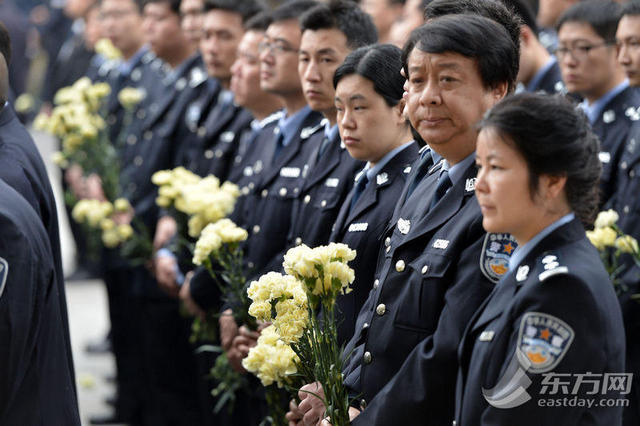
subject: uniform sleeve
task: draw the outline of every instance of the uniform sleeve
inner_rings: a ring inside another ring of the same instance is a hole
[[[458,368],[457,357],[457,349],[467,324],[484,299],[488,296],[493,286],[483,274],[478,266],[485,234],[476,240],[463,251],[458,260],[458,268],[450,286],[445,295],[445,305],[440,316],[435,332],[417,345],[409,355],[399,370],[392,379],[371,401],[367,401],[366,408],[352,423],[355,425],[415,424],[416,420],[422,418],[429,424],[438,425],[450,424],[454,414],[455,385]]]
[[[615,412],[604,413],[598,409],[569,405],[554,409],[557,399],[578,397],[589,399],[592,386],[584,384],[578,388],[576,394],[571,393],[578,374],[620,373],[624,371],[624,335],[622,329],[618,331],[606,325],[611,322],[603,313],[615,319],[617,306],[606,307],[607,299],[602,297],[597,302],[587,285],[576,277],[566,274],[554,276],[527,289],[528,294],[510,311],[511,327],[497,343],[487,363],[486,376],[492,378],[500,378],[518,350],[520,356],[533,361],[526,372],[532,383],[526,390],[531,397],[528,402],[513,408],[497,408],[487,404],[481,417],[481,425],[492,426],[517,424],[521,426],[547,424],[577,425],[590,424],[616,424],[611,418],[621,415],[621,408],[609,408]],[[543,361],[534,339],[544,340],[562,349]],[[567,393],[552,395],[553,385],[545,386],[555,381],[554,376],[569,383]],[[612,347],[621,349],[616,353],[609,353]],[[496,386],[493,382],[481,386]],[[611,285],[603,281],[602,285]],[[605,306],[604,311],[598,308]]]
[[[0,420],[15,402],[15,396],[20,389],[36,350],[36,341],[39,331],[39,313],[43,296],[47,288],[44,271],[36,266],[35,254],[29,247],[26,241],[19,232],[12,228],[14,225],[5,221],[0,221],[0,257],[5,260],[8,267],[4,289],[0,298],[0,366]]]

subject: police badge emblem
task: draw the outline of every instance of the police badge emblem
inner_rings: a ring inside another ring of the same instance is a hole
[[[1,297],[4,291],[7,277],[8,275],[9,267],[8,262],[4,259],[0,257],[0,297]]]
[[[406,220],[402,218],[398,218],[397,225],[398,229],[401,233],[405,235],[409,232],[411,224],[410,225],[410,220]]]
[[[500,234],[488,233],[485,237],[480,258],[480,268],[483,274],[491,281],[496,283],[507,273],[509,260],[511,255],[517,246],[516,240],[509,234]]]
[[[548,372],[555,368],[566,354],[574,338],[575,334],[572,328],[559,318],[548,314],[536,312],[528,312],[522,317],[517,341],[518,347],[517,353],[520,363],[524,366],[528,366],[527,371],[536,374]]]

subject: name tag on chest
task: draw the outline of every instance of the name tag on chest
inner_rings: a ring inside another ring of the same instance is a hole
[[[280,175],[281,177],[294,178],[298,178],[300,175],[300,168],[294,167],[284,167],[280,169]]]
[[[349,225],[348,232],[362,232],[366,231],[368,227],[368,223],[353,223]]]
[[[325,182],[325,186],[334,188],[338,186],[339,182],[339,178],[327,178]]]

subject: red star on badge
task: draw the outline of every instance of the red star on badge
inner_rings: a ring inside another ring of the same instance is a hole
[[[513,245],[510,243],[508,243],[508,244],[504,246],[504,251],[508,254],[510,255],[514,249]]]
[[[540,332],[540,337],[545,340],[547,340],[549,339],[551,334],[548,328],[546,328]]]

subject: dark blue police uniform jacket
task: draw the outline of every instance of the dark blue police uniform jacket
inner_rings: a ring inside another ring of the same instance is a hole
[[[627,87],[610,101],[604,108],[602,113],[592,125],[593,132],[600,138],[601,147],[600,158],[603,167],[600,184],[601,192],[601,206],[605,205],[615,192],[617,186],[616,177],[616,172],[625,144],[628,139],[629,129],[633,123],[631,119],[636,108],[640,106],[640,94],[637,88]]]
[[[287,237],[291,223],[291,214],[294,200],[299,196],[302,183],[301,172],[311,153],[314,145],[308,143],[311,136],[323,127],[320,123],[322,117],[319,113],[309,110],[307,115],[294,138],[281,152],[274,162],[265,168],[255,189],[260,198],[254,198],[257,202],[253,205],[249,202],[251,198],[246,198],[244,208],[246,212],[250,214],[251,219],[246,221],[248,225],[249,237],[245,246],[245,264],[250,276],[259,276],[269,271],[269,265],[275,262],[286,246]],[[271,145],[275,151],[276,134],[274,133]]]
[[[617,184],[616,192],[606,208],[612,208],[617,211],[620,216],[618,224],[623,232],[640,240],[640,189],[640,120],[640,109],[636,109],[635,113],[630,117],[635,120],[629,134],[629,138],[625,146],[618,167],[616,180]],[[623,268],[619,275],[620,282],[628,288],[628,293],[620,298],[627,339],[627,371],[634,373],[634,379],[629,407],[625,408],[624,417],[624,426],[640,424],[640,340],[636,338],[640,333],[640,303],[636,300],[631,299],[630,295],[640,293],[640,268],[629,255],[622,255],[620,260]]]
[[[575,219],[553,231],[527,254],[516,270],[508,273],[470,323],[459,350],[460,366],[456,396],[456,425],[535,425],[546,424],[569,425],[620,425],[623,407],[604,407],[564,406],[556,409],[547,402],[556,398],[616,398],[618,391],[603,395],[601,387],[592,395],[594,379],[600,382],[598,386],[607,386],[605,373],[624,373],[625,337],[619,305],[610,281],[597,252],[587,239],[580,221]],[[499,394],[518,371],[527,373],[509,391]],[[567,385],[554,393],[552,384],[555,380],[546,373],[558,374]],[[524,390],[531,399],[525,402],[516,397]],[[584,378],[584,382],[576,384],[580,378],[576,374],[595,374]],[[484,394],[493,402],[490,406]],[[514,398],[514,403],[509,405],[510,398]]]
[[[353,292],[339,296],[336,302],[338,307],[338,336],[339,344],[346,343],[352,337],[357,317],[372,287],[378,253],[382,244],[381,237],[394,209],[399,196],[405,184],[411,165],[419,153],[417,145],[414,141],[388,161],[378,173],[375,181],[370,181],[352,208],[350,208],[354,192],[352,190],[343,203],[333,228],[329,241],[345,243],[357,252],[357,257],[348,265],[355,270],[355,279],[351,287]]]
[[[2,346],[0,353],[0,362],[2,369],[0,376],[0,425],[80,425],[73,373],[68,362],[66,318],[61,311],[59,287],[48,236],[35,212],[17,192],[0,179],[0,339]]]
[[[342,143],[338,132],[336,132],[334,138],[328,141],[328,146],[318,159],[319,152],[312,153],[310,160],[307,164],[303,170],[304,179],[299,197],[294,202],[292,217],[292,223],[288,238],[287,246],[292,247],[303,243],[311,247],[323,245],[328,243],[332,227],[345,200],[354,185],[354,177],[364,166],[363,162],[352,158]],[[324,132],[320,132],[313,136],[316,150],[320,149],[325,138]]]
[[[392,232],[399,234],[394,238],[385,239],[382,266],[376,272],[373,288],[358,317],[354,335],[343,353],[351,356],[343,370],[346,385],[352,395],[359,395],[360,408],[366,408],[353,424],[387,424],[406,421],[408,425],[415,420],[415,407],[428,405],[430,418],[437,424],[452,417],[457,364],[455,354],[467,322],[493,288],[500,274],[505,273],[510,251],[509,241],[497,240],[497,248],[485,249],[489,236],[482,227],[482,216],[475,197],[475,165],[470,165],[442,199],[428,213],[408,219],[400,218]],[[429,203],[434,194],[440,166],[439,162],[427,177],[424,202]],[[416,390],[408,394],[407,388]],[[446,313],[446,322],[441,318]]]
[[[5,105],[0,111],[0,177],[28,201],[40,219],[47,233],[53,256],[53,261],[61,314],[63,319],[62,323],[67,349],[68,367],[74,379],[74,368],[68,326],[67,311],[58,222],[55,198],[50,183],[45,165],[33,140],[28,132],[19,121],[10,105]]]

